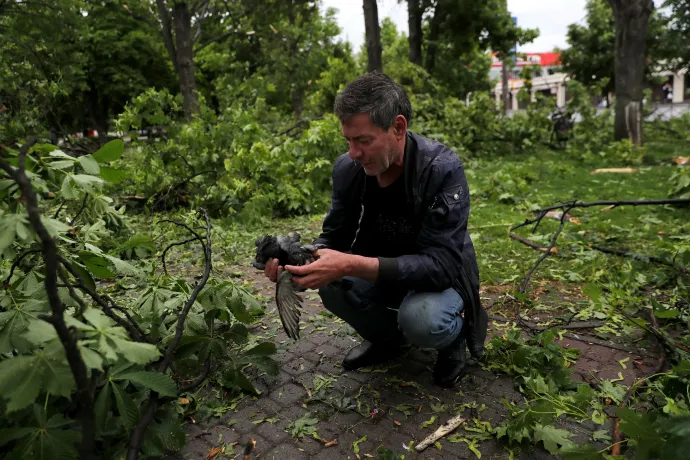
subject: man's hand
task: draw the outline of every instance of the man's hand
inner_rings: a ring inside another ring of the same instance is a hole
[[[278,277],[283,271],[285,267],[279,266],[279,262],[277,258],[272,258],[267,261],[264,268],[264,272],[267,277],[273,282],[277,281]]]
[[[374,258],[368,258],[356,255],[352,255],[329,249],[321,249],[314,252],[318,259],[312,263],[304,266],[296,266],[286,265],[284,268],[293,274],[293,281],[300,286],[307,289],[317,289],[341,278],[345,276],[352,276],[364,278],[375,282],[378,271],[378,259]]]
[[[309,289],[317,289],[347,275],[351,262],[351,255],[337,251],[328,249],[319,249],[314,254],[319,258],[310,264],[302,266],[285,265],[285,269],[293,274],[293,281],[301,287]]]

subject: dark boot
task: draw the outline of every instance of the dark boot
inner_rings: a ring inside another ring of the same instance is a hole
[[[454,386],[465,374],[467,370],[466,342],[464,336],[460,335],[451,345],[438,351],[438,355],[433,372],[433,378],[435,383],[439,386],[449,388]]]
[[[343,368],[346,370],[354,370],[363,367],[371,366],[395,359],[402,353],[402,347],[397,344],[374,344],[368,341],[364,341],[363,343],[349,350],[343,361]]]

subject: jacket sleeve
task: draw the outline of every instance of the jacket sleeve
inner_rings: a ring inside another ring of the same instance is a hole
[[[423,219],[417,241],[418,253],[391,258],[379,257],[379,265],[378,280],[400,282],[414,290],[438,291],[450,288],[454,280],[458,278],[463,261],[463,250],[467,236],[467,230],[470,208],[470,195],[463,167],[458,157],[439,165],[432,165],[426,202],[431,202]]]
[[[318,238],[313,242],[316,244],[322,244],[331,249],[341,251],[345,251],[349,250],[356,230],[349,216],[348,207],[342,192],[346,189],[343,179],[344,162],[348,160],[347,155],[343,155],[336,162],[333,168],[332,179],[332,195],[330,207],[322,226],[322,231]]]

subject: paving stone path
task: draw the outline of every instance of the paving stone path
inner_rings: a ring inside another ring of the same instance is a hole
[[[439,449],[433,445],[421,453],[406,450],[404,446],[421,441],[459,410],[470,420],[477,419],[495,426],[508,414],[501,399],[520,403],[523,397],[514,387],[512,379],[504,375],[490,373],[475,364],[455,389],[442,389],[432,384],[431,375],[436,351],[410,348],[407,353],[388,365],[356,371],[345,372],[339,365],[347,350],[359,343],[359,337],[345,324],[323,315],[324,310],[316,292],[302,294],[305,299],[302,338],[294,343],[284,335],[272,302],[261,323],[256,326],[254,333],[269,337],[279,346],[275,358],[281,370],[275,378],[267,375],[254,376],[253,381],[262,394],[258,398],[246,397],[222,417],[187,425],[188,445],[174,458],[205,459],[214,448],[225,446],[226,453],[233,451],[228,447],[235,445],[231,458],[242,458],[241,451],[251,437],[257,443],[251,458],[272,460],[377,458],[376,448],[383,445],[408,459],[438,459],[477,458],[465,442],[452,443],[443,438]],[[591,375],[611,379],[623,377],[623,383],[630,384],[635,377],[648,374],[655,362],[647,356],[566,338],[561,344],[579,348],[582,354],[574,368],[584,376]],[[490,438],[477,444],[484,459],[510,458],[505,444]],[[287,427],[308,414],[321,442],[308,435],[293,439]],[[257,287],[261,295],[272,297],[274,286],[253,269],[244,266],[243,278]],[[552,457],[545,451],[539,448],[531,452],[515,452],[515,458],[535,459]],[[573,441],[587,443],[587,434],[580,434]],[[625,370],[618,361],[630,357]],[[579,433],[592,427],[580,426]],[[325,441],[338,441],[326,447]],[[219,453],[213,458],[228,458]]]

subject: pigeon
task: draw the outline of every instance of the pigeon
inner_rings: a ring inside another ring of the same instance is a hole
[[[316,260],[315,251],[326,246],[321,244],[300,245],[300,233],[293,232],[288,235],[264,235],[255,241],[256,255],[251,265],[260,270],[264,270],[266,262],[273,258],[279,259],[279,266],[292,265],[299,266],[309,264]],[[305,291],[294,282],[290,272],[284,270],[279,276],[277,281],[275,298],[280,319],[286,334],[293,340],[299,339],[299,320],[301,313],[299,308],[302,304],[302,300],[295,291]]]

